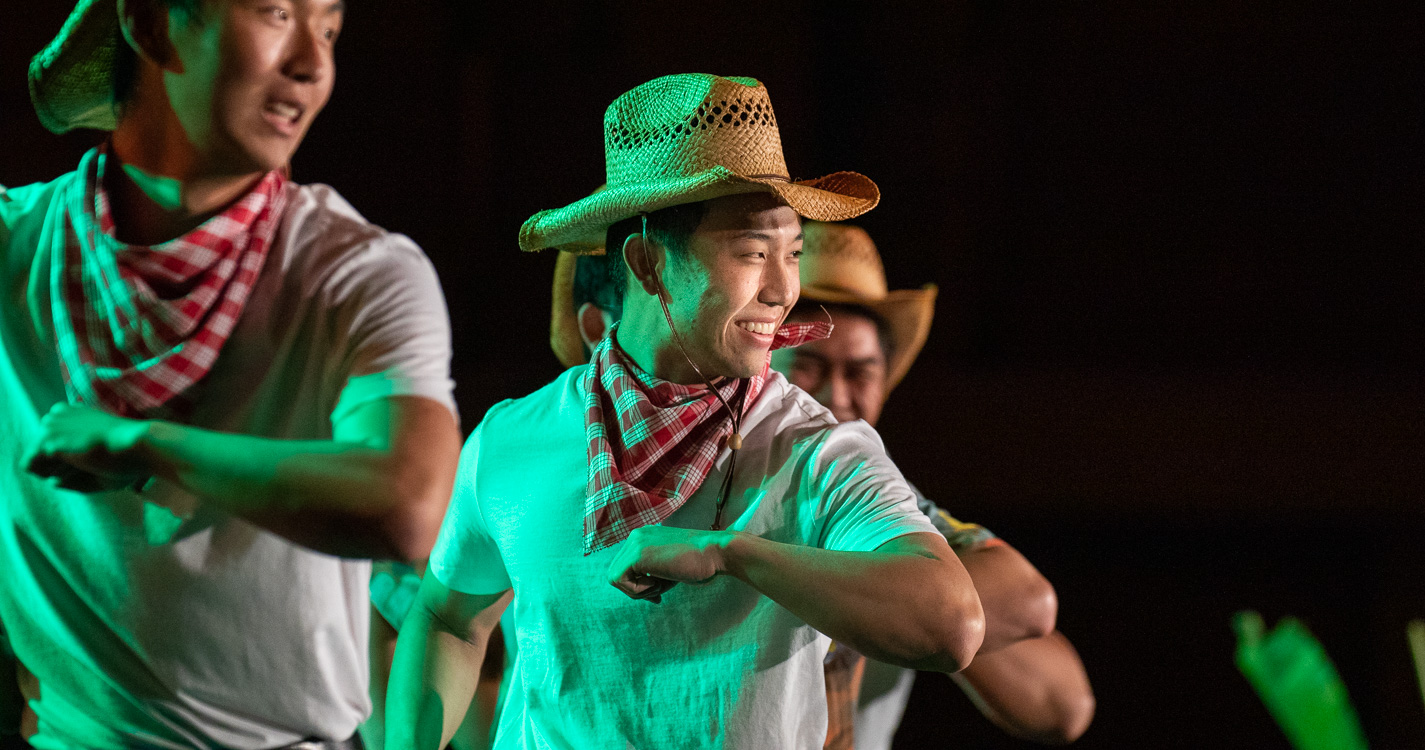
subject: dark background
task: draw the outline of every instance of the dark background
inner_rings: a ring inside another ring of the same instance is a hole
[[[298,180],[332,183],[372,221],[416,238],[440,270],[454,323],[458,395],[468,431],[492,402],[536,389],[558,371],[545,343],[552,254],[521,255],[515,231],[529,214],[577,199],[603,181],[601,111],[617,94],[660,74],[695,71],[760,77],[771,92],[794,177],[857,169],[880,182],[883,205],[861,220],[881,246],[893,288],[936,282],[943,289],[929,345],[884,412],[884,438],[907,475],[960,517],[985,523],[1013,542],[1058,585],[1062,628],[1082,651],[1100,706],[1082,747],[1285,747],[1285,741],[1232,663],[1231,613],[1244,608],[1303,617],[1339,665],[1374,747],[1425,747],[1425,707],[1412,675],[1404,632],[1407,619],[1425,616],[1425,563],[1418,551],[1425,466],[1425,259],[1422,253],[1422,12],[1419,5],[1314,8],[1291,2],[920,4],[817,2],[586,2],[574,4],[350,0],[335,96],[294,162]],[[93,134],[54,138],[40,128],[26,99],[25,63],[60,26],[70,4],[6,1],[0,28],[0,180],[15,186],[71,170]],[[900,736],[901,747],[1012,747],[940,675],[921,678]]]

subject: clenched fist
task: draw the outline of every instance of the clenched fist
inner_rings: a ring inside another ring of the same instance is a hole
[[[695,583],[706,582],[724,571],[724,551],[735,532],[695,530],[653,525],[647,525],[634,530],[622,544],[609,569],[609,583],[632,598],[661,602],[661,594],[679,582]]]
[[[23,458],[26,469],[35,475],[57,479],[61,487],[81,492],[94,492],[115,489],[135,483],[147,474],[140,462],[136,450],[149,428],[146,421],[123,418],[86,406],[61,403],[56,405],[40,420],[40,433]]]

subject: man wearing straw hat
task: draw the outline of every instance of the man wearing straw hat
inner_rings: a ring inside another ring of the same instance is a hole
[[[904,377],[925,342],[934,309],[935,287],[888,292],[879,255],[865,231],[851,225],[804,222],[804,242],[800,268],[802,295],[788,319],[813,323],[830,315],[836,327],[830,337],[774,353],[773,366],[844,421],[864,419],[874,427],[892,387]],[[1081,735],[1092,717],[1095,703],[1083,667],[1071,645],[1054,630],[1056,599],[1052,586],[1022,555],[981,526],[961,522],[921,495],[918,504],[964,563],[981,598],[986,618],[985,640],[971,665],[953,677],[987,716],[1016,736],[1052,743],[1068,742]],[[834,645],[825,663],[829,717],[827,746],[865,750],[889,748],[906,706],[915,673]],[[563,255],[556,264],[550,329],[551,349],[565,367],[581,366],[621,315],[623,270],[610,255]]]
[[[345,747],[368,710],[368,557],[422,558],[433,544],[460,447],[451,394],[448,323],[439,285],[429,262],[410,240],[370,225],[329,187],[294,185],[284,169],[331,92],[343,6],[339,0],[300,0],[271,4],[216,0],[82,0],[52,44],[31,62],[31,91],[42,122],[55,133],[81,127],[113,131],[72,173],[0,196],[0,287],[10,304],[0,310],[0,467],[0,485],[0,624],[16,656],[37,679],[38,748]]]
[[[874,244],[866,231],[853,225],[806,222],[801,267],[802,297],[788,319],[814,322],[830,314],[836,328],[829,338],[773,354],[773,367],[825,405],[839,421],[862,420],[875,427],[891,390],[903,379],[926,341],[934,311],[936,287],[888,291],[883,264]],[[1057,602],[1052,586],[1022,555],[979,525],[962,523],[921,495],[917,503],[943,533],[965,565],[982,600],[986,615],[986,637],[972,664],[953,678],[988,717],[1014,736],[1056,744],[1072,741],[1085,731],[1094,713],[1094,699],[1083,666],[1068,640],[1055,631]],[[854,719],[854,746],[859,750],[889,749],[909,696],[915,672],[865,658],[848,649],[834,649],[826,664],[828,685],[846,685],[839,695],[829,695],[833,735],[850,739]]]
[[[825,324],[782,325],[798,294],[799,217],[842,220],[872,209],[880,196],[870,179],[845,172],[805,182],[790,181],[766,88],[753,79],[680,74],[649,81],[618,98],[604,115],[608,188],[562,209],[538,213],[520,229],[523,250],[618,248],[628,268],[623,318],[586,367],[571,369],[536,394],[494,406],[466,444],[452,501],[418,599],[402,630],[390,689],[387,744],[394,748],[439,748],[468,704],[489,632],[511,599],[518,651],[495,745],[508,748],[687,747],[820,748],[827,728],[821,664],[831,636],[893,663],[951,672],[962,668],[980,644],[983,620],[977,596],[955,555],[921,513],[874,432],[861,423],[837,425],[831,415],[768,368],[769,350],[825,335]]]

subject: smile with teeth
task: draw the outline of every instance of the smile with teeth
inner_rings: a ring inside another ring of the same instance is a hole
[[[271,102],[265,107],[266,111],[276,115],[281,118],[295,123],[297,119],[301,116],[302,110],[298,107],[294,105],[282,102]]]
[[[766,323],[747,321],[737,321],[737,326],[756,334],[771,335],[775,333],[776,327],[775,323]]]

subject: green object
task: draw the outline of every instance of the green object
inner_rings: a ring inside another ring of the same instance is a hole
[[[1407,624],[1407,639],[1411,650],[1417,678],[1422,694],[1422,698],[1425,698],[1425,620],[1413,620]]]
[[[1253,611],[1242,611],[1234,616],[1233,623],[1238,639],[1235,663],[1251,684],[1296,750],[1364,750],[1368,745],[1344,685],[1323,647],[1298,619],[1284,617],[1271,632],[1267,632],[1261,615]]]

